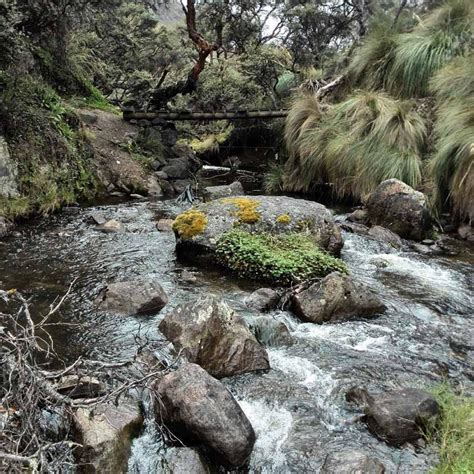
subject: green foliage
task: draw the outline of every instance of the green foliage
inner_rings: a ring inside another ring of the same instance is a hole
[[[12,218],[35,213],[48,214],[63,205],[90,198],[96,193],[97,185],[89,149],[83,135],[78,128],[79,121],[73,112],[51,87],[47,86],[41,79],[32,76],[20,78],[3,75],[2,80],[4,85],[3,106],[0,110],[0,116],[13,159],[17,162],[20,198],[2,203],[0,207],[0,214]]]
[[[448,385],[441,385],[434,390],[434,394],[440,406],[441,412],[441,416],[439,422],[428,431],[428,439],[438,445],[439,449],[440,462],[434,470],[434,474],[469,474],[474,472],[474,398],[455,394]]]
[[[285,178],[285,188],[291,190],[311,191],[315,184],[329,182],[333,184],[335,193],[340,197],[351,196],[360,198],[368,194],[382,181],[389,178],[397,178],[416,188],[421,178],[421,156],[426,133],[424,122],[414,110],[412,102],[396,100],[382,93],[373,93],[361,91],[350,96],[344,101],[333,106],[321,117],[316,113],[312,119],[305,118],[307,107],[301,100],[295,103],[294,108],[302,107],[303,113],[292,109],[287,120],[287,137],[296,137],[289,145],[293,158],[287,164],[287,174]],[[292,117],[301,117],[305,120],[294,121]],[[297,123],[303,123],[298,130]]]
[[[472,55],[464,58],[459,58],[440,70],[431,82],[431,87],[438,101],[437,118],[435,126],[436,144],[436,151],[430,163],[430,170],[435,185],[434,194],[434,201],[438,208],[442,209],[447,203],[451,204],[456,214],[463,218],[474,219],[474,59]]]
[[[217,244],[216,251],[218,262],[243,277],[259,280],[265,280],[286,285],[324,276],[334,271],[347,272],[345,264],[340,260],[330,255],[317,247],[309,234],[301,233],[293,233],[278,235],[273,235],[266,233],[250,233],[239,229],[235,229],[222,235]]]

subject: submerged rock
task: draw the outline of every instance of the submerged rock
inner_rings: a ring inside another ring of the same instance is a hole
[[[340,230],[329,210],[321,204],[314,202],[282,196],[257,196],[251,197],[238,196],[216,200],[195,206],[191,211],[186,211],[190,218],[182,219],[178,216],[179,225],[175,224],[174,228],[177,238],[176,248],[178,255],[192,261],[213,261],[218,240],[225,233],[233,229],[237,226],[244,231],[257,232],[265,232],[273,234],[281,234],[293,232],[308,232],[314,242],[317,246],[334,254],[338,254],[343,244]],[[194,228],[193,215],[203,223],[195,232],[188,232],[188,228]]]
[[[185,364],[176,371],[164,376],[157,385],[156,389],[161,402],[157,407],[156,419],[158,423],[163,423],[177,436],[184,441],[202,444],[211,450],[220,462],[233,467],[239,467],[245,464],[250,457],[256,438],[253,428],[241,408],[227,388],[219,381],[210,376],[206,371],[196,364]]]
[[[243,319],[239,316],[225,303],[213,297],[202,297],[195,301],[178,306],[160,322],[159,329],[189,361],[198,364],[214,376],[218,378],[255,371],[269,369],[268,356],[264,347],[260,345],[251,332]]]
[[[204,196],[205,200],[210,201],[216,199],[240,195],[244,194],[244,190],[242,185],[238,180],[228,185],[209,186],[204,189]]]
[[[322,474],[385,474],[385,467],[381,462],[360,451],[352,449],[345,449],[340,451],[330,453],[326,458],[320,472]]]
[[[79,408],[74,415],[74,422],[77,442],[83,445],[80,451],[78,462],[83,465],[83,472],[89,473],[120,472],[126,472],[128,458],[130,454],[132,438],[138,435],[143,423],[143,419],[137,404],[127,401],[116,406],[109,404],[100,404],[91,408]]]
[[[381,313],[385,310],[385,306],[375,294],[364,284],[353,280],[353,278],[334,272],[320,281],[313,284],[308,288],[292,296],[292,307],[296,314],[304,320],[316,323],[343,321],[359,317],[370,317]]]
[[[254,292],[245,299],[245,304],[249,307],[257,310],[263,312],[275,308],[278,303],[280,299],[280,295],[274,290],[270,288],[260,288]]]
[[[389,179],[381,183],[370,196],[367,202],[367,207],[369,219],[372,224],[383,226],[396,233],[400,236],[404,238],[416,240],[423,240],[431,226],[429,212],[424,194],[415,190],[403,182],[396,179]]]
[[[267,316],[262,316],[257,318],[251,323],[250,328],[259,342],[268,346],[287,346],[292,345],[295,341],[288,328],[284,323]]]
[[[97,226],[96,229],[102,232],[108,233],[123,232],[124,230],[123,225],[118,221],[114,219],[112,219],[102,224]]]
[[[396,249],[400,249],[403,245],[401,238],[396,234],[388,229],[384,227],[375,225],[368,231],[368,235],[377,240],[388,244],[392,247]]]
[[[438,404],[432,395],[422,390],[413,388],[405,388],[384,393],[372,395],[365,390],[356,388],[349,391],[346,397],[349,401],[353,401],[360,405],[364,408],[366,422],[370,431],[378,437],[393,445],[397,446],[406,442],[415,441],[423,436],[423,429],[436,419],[440,410]]]
[[[207,474],[211,472],[204,459],[197,450],[187,447],[179,447],[177,448],[171,448],[167,450],[164,460],[166,467],[165,473],[166,472],[173,474]]]
[[[100,294],[98,300],[98,305],[100,310],[115,312],[120,314],[129,315],[144,313],[152,313],[160,311],[168,302],[168,296],[162,287],[158,282],[154,281],[136,280],[138,281],[126,281],[108,284],[106,288]]]

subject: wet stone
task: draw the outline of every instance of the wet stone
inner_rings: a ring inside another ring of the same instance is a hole
[[[336,452],[330,453],[326,458],[320,472],[322,474],[385,474],[385,466],[379,461],[358,450],[347,449]]]

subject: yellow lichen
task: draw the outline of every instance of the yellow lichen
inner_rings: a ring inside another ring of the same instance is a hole
[[[257,209],[261,204],[256,200],[248,198],[224,198],[222,202],[233,205],[238,209],[231,214],[235,215],[238,218],[240,222],[244,223],[251,224],[255,223],[259,221],[261,216]]]
[[[291,222],[292,219],[291,218],[288,214],[282,214],[276,218],[276,222],[280,224],[287,225]]]
[[[191,209],[177,216],[173,223],[172,228],[179,236],[184,239],[189,239],[204,232],[208,223],[208,219],[204,213],[200,211]]]

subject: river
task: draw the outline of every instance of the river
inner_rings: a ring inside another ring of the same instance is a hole
[[[423,255],[407,248],[397,251],[365,236],[344,232],[345,243],[342,255],[353,276],[374,288],[387,306],[386,314],[376,319],[321,325],[302,323],[287,311],[272,311],[266,317],[284,321],[297,342],[289,347],[268,347],[271,370],[266,374],[248,374],[223,380],[248,416],[258,436],[250,463],[250,473],[318,472],[328,453],[346,447],[360,449],[379,458],[389,473],[425,473],[436,463],[436,455],[430,446],[393,448],[373,437],[363,424],[354,421],[360,413],[346,404],[344,396],[347,389],[357,384],[374,391],[403,386],[429,387],[445,382],[462,387],[466,393],[473,393],[473,366],[468,354],[460,348],[459,341],[473,340],[473,292],[472,253],[467,249],[458,257],[436,257]],[[214,270],[202,272],[182,265],[175,258],[173,233],[156,231],[156,220],[175,205],[171,201],[158,203],[133,202],[85,208],[73,208],[52,217],[20,226],[16,234],[0,243],[0,279],[3,288],[16,288],[32,298],[32,307],[37,318],[77,279],[69,301],[55,317],[68,325],[50,327],[56,350],[66,361],[80,357],[112,361],[121,360],[135,353],[137,332],[154,340],[162,340],[156,327],[164,315],[177,304],[203,294],[213,294],[222,297],[249,322],[257,315],[245,306],[243,299],[259,285],[238,280]],[[156,277],[170,296],[170,303],[161,313],[150,316],[123,317],[96,311],[94,300],[105,283],[138,277]],[[134,441],[129,467],[131,473],[160,473],[162,446],[159,435],[149,422],[142,435]],[[123,223],[126,232],[106,234],[96,231],[90,217],[96,212]],[[180,277],[184,269],[198,272],[195,282]]]

